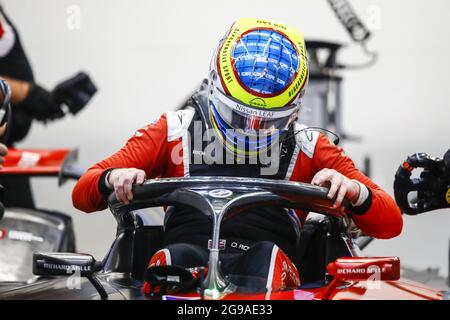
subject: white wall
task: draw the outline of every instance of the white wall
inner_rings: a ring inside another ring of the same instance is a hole
[[[210,57],[216,43],[235,19],[241,16],[257,16],[279,20],[303,30],[307,37],[349,42],[349,38],[324,0],[269,1],[265,0],[190,1],[110,0],[1,0],[6,10],[18,26],[38,81],[49,88],[62,79],[81,69],[89,71],[100,89],[92,104],[78,116],[46,125],[35,124],[29,136],[19,147],[79,147],[81,155],[79,163],[88,166],[104,158],[119,148],[134,131],[164,111],[176,107],[206,74]],[[344,124],[348,132],[363,135],[364,144],[346,144],[347,153],[359,161],[366,153],[373,158],[373,179],[391,193],[394,173],[406,155],[420,150],[440,157],[449,148],[450,118],[448,80],[450,72],[450,21],[449,16],[450,2],[445,0],[417,1],[358,0],[352,2],[356,10],[366,19],[373,10],[380,9],[381,19],[370,45],[380,53],[380,61],[370,70],[347,72],[344,93]],[[418,268],[439,267],[444,276],[448,271],[447,256],[450,233],[450,212],[440,211],[417,217],[405,217],[404,233],[397,239],[373,243],[367,253],[375,255],[399,255],[404,263]],[[70,195],[73,184],[57,189],[52,179],[32,181],[40,207],[64,209],[74,217],[80,250],[102,257],[113,239],[115,222],[107,212],[85,215],[72,208]],[[74,4],[81,8],[81,30],[70,30],[67,26],[67,8]],[[349,49],[342,59],[353,61],[364,58],[357,49]]]

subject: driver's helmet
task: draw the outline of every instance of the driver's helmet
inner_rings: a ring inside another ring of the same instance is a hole
[[[274,138],[284,135],[292,124],[297,119],[308,78],[308,69],[305,44],[303,34],[297,30],[276,22],[268,20],[249,18],[241,18],[234,23],[224,38],[220,42],[212,58],[209,76],[209,110],[211,121],[219,136],[229,149],[236,153],[248,155],[255,154],[269,147]]]

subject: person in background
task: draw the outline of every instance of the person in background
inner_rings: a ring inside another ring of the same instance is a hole
[[[53,90],[49,91],[35,81],[33,71],[22,45],[18,31],[3,9],[0,4],[0,77],[8,82],[12,91],[11,101],[12,107],[12,116],[8,135],[5,139],[5,145],[12,147],[26,137],[30,130],[33,121],[47,122],[62,118],[69,112],[75,114],[85,107],[97,90],[88,75],[81,72],[56,86]],[[16,206],[28,208],[35,208],[28,176],[5,177],[0,177],[0,182],[5,186],[5,206]]]

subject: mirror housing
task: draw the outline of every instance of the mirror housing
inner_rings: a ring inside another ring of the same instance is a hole
[[[371,258],[365,257],[351,257],[347,258],[340,258],[328,264],[327,269],[328,274],[339,280],[357,280],[361,281],[368,280],[380,280],[384,281],[397,280],[400,278],[400,259],[397,257],[375,257]]]
[[[33,258],[33,275],[50,276],[69,276],[78,271],[82,277],[91,277],[95,270],[95,260],[93,256],[88,254],[68,253],[34,253]]]
[[[108,299],[108,294],[105,289],[96,277],[95,272],[99,269],[93,256],[88,254],[70,253],[53,252],[51,253],[34,253],[33,258],[33,274],[40,276],[69,276],[78,272],[81,277],[86,277],[98,292],[102,300]]]

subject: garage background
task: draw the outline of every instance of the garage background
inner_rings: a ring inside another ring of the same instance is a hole
[[[80,70],[86,70],[100,89],[92,103],[75,118],[71,117],[46,125],[35,123],[28,137],[17,147],[62,148],[78,148],[80,152],[79,164],[87,168],[118,150],[133,133],[167,110],[175,109],[207,74],[210,59],[216,44],[235,19],[242,16],[250,16],[274,19],[301,29],[307,38],[350,43],[349,37],[324,0],[269,1],[265,0],[190,1],[110,0],[81,1],[53,0],[1,0],[5,10],[19,30],[26,51],[33,66],[37,82],[50,89],[60,81]],[[351,3],[363,20],[373,31],[373,40],[368,44],[380,54],[378,63],[370,69],[346,72],[343,92],[344,124],[346,131],[363,137],[362,143],[344,143],[345,150],[359,164],[367,154],[372,158],[372,179],[391,194],[394,174],[407,155],[421,151],[440,157],[449,149],[450,120],[449,94],[450,54],[450,2],[445,0],[416,1],[358,0]],[[394,239],[374,242],[365,250],[368,255],[399,255],[403,264],[417,269],[438,268],[440,276],[447,276],[450,229],[450,211],[441,210],[415,217],[406,216],[402,235]],[[71,202],[72,182],[58,189],[54,178],[34,178],[32,184],[38,207],[68,212],[74,219],[79,251],[91,253],[98,259],[102,259],[114,238],[116,224],[108,211],[86,215],[73,208]],[[340,59],[353,63],[365,60],[359,48],[350,45]]]

